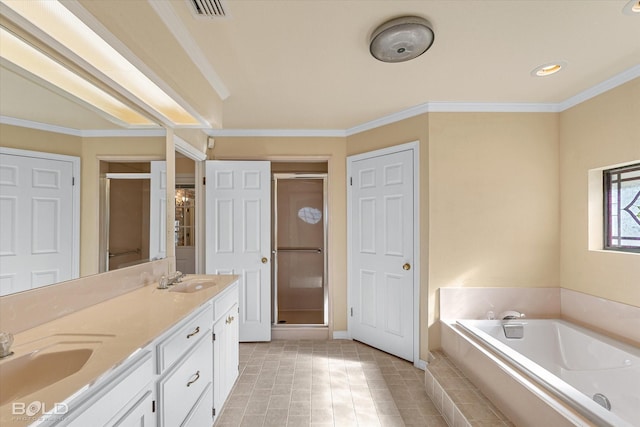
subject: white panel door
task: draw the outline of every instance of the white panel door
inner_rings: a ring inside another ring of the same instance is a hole
[[[236,274],[240,276],[239,284],[240,312],[239,335],[240,341],[271,341],[271,279],[270,256],[271,227],[270,210],[270,163],[266,161],[206,161],[206,252],[205,269],[207,274]]]
[[[150,196],[150,223],[149,246],[149,259],[153,260],[166,258],[166,223],[167,213],[166,208],[167,202],[166,198],[167,194],[166,181],[166,161],[151,161]]]
[[[350,331],[352,338],[413,362],[414,356],[414,302],[413,267],[414,235],[413,150],[409,150],[355,161],[351,165],[351,177],[349,201],[351,210],[350,233],[351,250],[350,255]]]
[[[74,250],[74,240],[78,238],[74,225],[73,198],[73,165],[71,161],[57,160],[1,153],[0,158],[0,296],[52,284],[77,277],[78,260]]]

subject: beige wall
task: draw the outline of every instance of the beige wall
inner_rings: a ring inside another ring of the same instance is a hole
[[[560,179],[562,216],[561,227],[561,282],[563,287],[596,296],[640,307],[640,254],[635,254],[596,250],[589,250],[588,216],[589,206],[598,209],[601,203],[599,197],[601,186],[597,175],[590,206],[588,176],[589,170],[607,167],[623,163],[640,161],[640,77],[632,81],[565,111],[560,114],[560,127],[561,149],[560,153],[561,171]],[[591,239],[601,245],[600,226],[595,220],[590,232],[595,234]]]
[[[556,114],[526,113],[431,113],[429,119],[429,142],[430,146],[429,175],[430,194],[429,323],[430,348],[439,348],[438,303],[438,289],[444,287],[559,287],[559,259],[558,118]]]
[[[0,146],[4,147],[65,155],[75,156],[80,157],[82,152],[82,140],[80,137],[50,132],[8,125],[4,124],[0,124]]]
[[[230,160],[265,160],[280,161],[289,160],[293,161],[303,158],[315,161],[328,161],[328,208],[329,212],[328,235],[328,279],[331,302],[331,318],[333,329],[339,331],[347,331],[346,282],[346,185],[345,142],[344,138],[316,138],[264,137],[252,138],[216,137],[214,150],[208,153],[209,159]]]

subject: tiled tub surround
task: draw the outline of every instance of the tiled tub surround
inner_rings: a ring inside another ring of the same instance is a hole
[[[61,403],[80,390],[90,390],[97,380],[132,356],[167,330],[236,281],[238,276],[219,276],[217,285],[192,293],[180,293],[157,289],[156,283],[152,283],[124,294],[47,322],[15,334],[15,339],[12,349],[16,354],[0,361],[0,370],[4,363],[32,352],[51,340],[55,342],[73,337],[97,342],[91,356],[83,367],[75,373],[40,390],[20,398],[21,402],[41,401],[46,408],[52,408],[55,402]],[[29,420],[16,419],[11,412],[12,406],[10,401],[0,407],[0,425],[15,426],[28,424]]]
[[[600,426],[630,427],[640,420],[640,349],[630,346],[564,320],[554,319],[519,319],[506,321],[496,320],[458,320],[455,325],[480,341],[483,345],[500,358],[553,393],[556,397],[566,403],[594,424]],[[593,396],[611,403],[609,411],[594,401]],[[507,337],[507,333],[522,337],[517,339]]]
[[[486,319],[490,310],[497,316],[502,312],[509,310],[516,310],[526,314],[527,318],[562,318],[633,345],[640,346],[640,308],[567,289],[553,288],[440,288],[439,293],[440,320],[470,319]]]
[[[487,312],[493,311],[496,317],[505,310],[517,310],[526,314],[528,318],[563,318],[636,346],[640,343],[640,308],[603,299],[566,289],[552,288],[445,288],[440,290],[441,343],[444,351],[453,363],[458,366],[473,383],[518,426],[558,425],[592,425],[580,415],[535,383],[528,377],[513,369],[498,356],[481,345],[474,339],[459,330],[455,324],[456,319],[486,319]]]
[[[443,415],[449,426],[456,427],[483,426],[503,427],[514,426],[482,393],[478,388],[474,386],[458,368],[448,358],[443,351],[435,351],[430,354],[425,376],[425,383],[428,394],[438,409]]]

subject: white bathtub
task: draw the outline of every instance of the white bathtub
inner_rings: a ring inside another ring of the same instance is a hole
[[[555,319],[541,320],[522,319],[503,322],[498,320],[457,320],[457,325],[503,359],[517,368],[590,422],[598,426],[640,426],[640,349],[633,347],[564,321]],[[517,336],[521,324],[523,336],[520,340],[506,338],[503,323],[517,326],[510,331]],[[606,397],[611,407],[610,411],[594,401],[593,397],[597,394]]]

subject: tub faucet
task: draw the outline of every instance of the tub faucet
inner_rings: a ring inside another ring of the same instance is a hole
[[[13,343],[14,339],[12,334],[7,332],[0,332],[0,358],[8,357],[14,353],[9,349]]]
[[[526,314],[517,311],[511,310],[503,312],[499,315],[499,319],[506,320],[510,320],[524,318]]]

